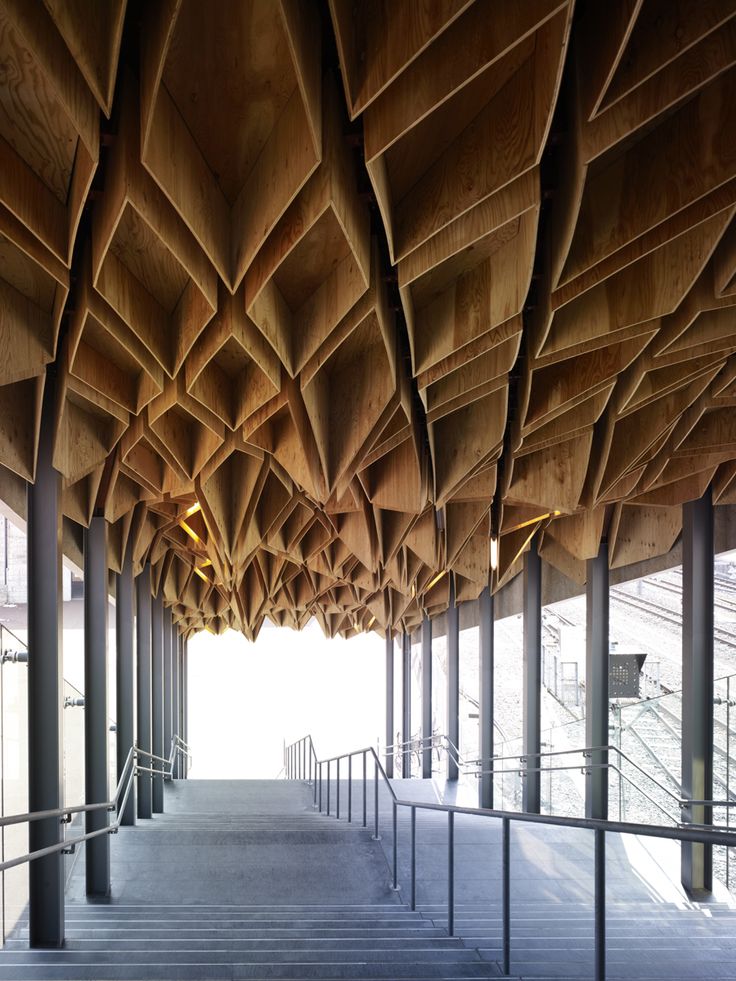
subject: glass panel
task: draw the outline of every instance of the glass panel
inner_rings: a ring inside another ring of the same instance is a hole
[[[432,718],[433,736],[447,735],[447,640],[444,631],[444,617],[435,621],[436,628],[433,632],[432,645]],[[440,752],[436,751],[433,754],[433,769],[438,772],[444,772],[444,753],[440,759]],[[443,635],[438,636],[441,630]]]
[[[459,748],[461,760],[470,762],[477,760],[479,756],[479,631],[477,625],[460,631],[459,639],[460,671],[460,733]]]
[[[2,756],[2,815],[28,812],[27,691],[28,683],[27,664],[8,661],[0,669],[2,728],[1,752]],[[3,941],[14,928],[26,909],[28,898],[28,866],[20,866],[2,873],[3,893]],[[2,828],[2,855],[5,860],[28,852],[28,835],[27,824]],[[0,627],[0,647],[4,650],[26,650],[25,644],[5,629]]]
[[[63,731],[63,781],[65,806],[75,806],[85,803],[85,772],[84,763],[85,749],[84,726],[84,707],[78,703],[83,700],[82,692],[65,680],[63,684],[64,706]],[[66,828],[66,837],[76,837],[84,832],[84,814],[75,814],[71,823]],[[65,871],[67,882],[73,869],[78,853],[65,856]]]

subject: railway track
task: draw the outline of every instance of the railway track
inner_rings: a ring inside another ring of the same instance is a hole
[[[668,608],[649,600],[645,600],[639,597],[635,597],[617,588],[611,588],[610,593],[611,599],[635,609],[645,612],[662,620],[676,625],[681,628],[682,621],[681,616]],[[736,634],[721,627],[714,626],[714,638],[720,643],[736,650]]]

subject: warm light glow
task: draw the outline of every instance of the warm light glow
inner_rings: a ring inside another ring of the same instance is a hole
[[[368,630],[370,630],[376,619],[376,615],[373,615],[369,621],[366,628]]]
[[[202,569],[206,568],[212,565],[212,560],[208,558],[209,559],[205,559],[200,565],[199,568]]]
[[[448,570],[443,570],[434,577],[427,586],[426,589],[429,590],[433,588],[446,574]]]
[[[411,594],[412,598],[416,598],[416,587],[414,583],[412,583],[411,590]]]
[[[201,505],[197,502],[189,507],[184,514],[184,518],[189,517],[201,510]]]
[[[209,583],[207,576],[203,573],[201,568],[195,566],[194,570],[195,574],[196,574],[205,582]]]
[[[195,542],[200,543],[200,538],[198,534],[182,519],[179,523],[180,526]]]
[[[562,512],[558,510],[538,515],[526,521],[520,523],[509,528],[504,528],[504,533],[515,531],[531,526],[549,518],[559,516]]]
[[[490,566],[493,571],[496,571],[498,567],[499,545],[497,536],[492,536],[490,539]]]

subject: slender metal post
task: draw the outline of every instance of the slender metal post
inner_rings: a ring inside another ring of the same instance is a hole
[[[411,635],[403,631],[402,636],[402,739],[404,743],[402,758],[402,778],[411,778],[411,758],[412,754],[410,741],[412,737],[411,706]]]
[[[508,976],[510,972],[510,839],[510,818],[502,818],[502,951],[503,955],[502,966],[504,975]]]
[[[454,577],[450,573],[450,600],[446,617],[447,639],[447,735],[450,744],[447,748],[447,779],[453,781],[458,780],[459,772],[457,756],[460,741],[459,736],[459,608],[456,604]]]
[[[595,852],[594,865],[594,903],[595,907],[594,916],[595,946],[595,981],[605,981],[606,973],[606,901],[605,890],[606,886],[605,831],[597,828],[594,832],[594,848]]]
[[[175,630],[172,652],[172,716],[174,733],[183,738],[180,727],[180,715],[179,706],[180,694],[179,679],[181,640],[181,634]],[[182,773],[181,760],[181,752],[177,751],[175,758],[174,775],[174,779],[179,779]]]
[[[327,806],[326,813],[328,817],[330,814],[330,786],[331,764],[329,760],[327,763],[327,782],[326,786],[327,792]]]
[[[318,793],[319,812],[322,813],[322,767],[323,765],[321,761],[319,764]]]
[[[398,825],[397,818],[398,806],[396,800],[393,801],[392,818],[393,839],[392,846],[393,889],[398,891]]]
[[[373,840],[377,841],[381,840],[379,832],[379,828],[378,781],[379,778],[378,763],[376,759],[375,764],[374,791],[374,812],[375,820]]]
[[[586,613],[586,683],[585,688],[586,714],[586,746],[591,747],[607,746],[609,741],[609,584],[608,545],[604,540],[601,544],[597,557],[587,560]],[[608,752],[601,750],[592,752],[590,761],[592,765],[586,772],[586,818],[608,819]]]
[[[393,745],[395,740],[394,725],[394,647],[391,629],[387,627],[386,634],[385,687],[385,728],[386,742],[385,771],[388,778],[394,778],[394,749]]]
[[[336,817],[338,821],[340,818],[340,765],[341,761],[339,757],[336,762]]]
[[[182,729],[184,741],[188,744],[188,638],[184,637],[182,647]],[[183,778],[188,779],[189,759],[186,755],[183,758]]]
[[[147,563],[143,570],[136,578],[137,619],[136,624],[137,646],[137,746],[144,751],[151,751],[152,726],[151,721],[151,684],[152,680],[151,657],[151,596],[150,567]],[[143,819],[152,818],[152,782],[150,773],[139,772],[137,779],[138,783],[138,817]],[[150,760],[143,755],[141,762],[144,767],[150,767]]]
[[[171,686],[172,676],[171,664],[172,648],[172,615],[170,609],[165,608],[163,612],[163,718],[164,728],[163,741],[164,751],[161,755],[168,758],[170,753],[173,733],[172,700]]]
[[[362,785],[363,789],[362,798],[362,826],[367,828],[367,752],[363,750],[363,766]]]
[[[448,811],[448,932],[449,936],[454,936],[454,928],[455,910],[454,898],[455,884],[454,880],[455,876],[454,833],[454,819],[455,815],[453,811]]]
[[[714,573],[713,510],[711,492],[709,487],[699,500],[686,503],[683,508],[682,683],[682,797],[705,801],[713,798]],[[687,892],[696,895],[712,892],[712,845],[681,842],[681,881]],[[706,825],[712,823],[712,807],[692,805],[683,809],[683,821]]]
[[[410,836],[411,858],[411,903],[410,907],[412,911],[416,911],[416,807],[411,805],[410,814]]]
[[[56,809],[63,806],[63,765],[62,702],[63,668],[61,624],[62,580],[61,553],[61,477],[53,467],[56,375],[54,367],[48,367],[46,373],[35,480],[27,489],[28,635],[29,658],[28,663],[28,811]],[[64,942],[64,859],[59,851],[29,864],[29,942],[31,947],[61,947]],[[34,851],[57,844],[63,837],[62,825],[56,817],[29,823],[29,850]]]
[[[124,556],[121,573],[116,576],[116,737],[117,777],[119,782],[127,762],[130,749],[135,740],[134,717],[135,682],[134,677],[134,604],[132,562],[132,544],[129,540]],[[133,781],[121,818],[121,824],[127,826],[135,825],[135,781]]]
[[[432,652],[432,624],[430,618],[426,616],[422,620],[421,635],[422,705],[422,779],[431,779],[432,775]]]
[[[348,823],[352,823],[352,756],[348,756],[348,814],[347,819]]]
[[[479,754],[481,762],[481,775],[479,783],[479,806],[485,808],[493,808],[494,793],[493,780],[494,726],[494,597],[487,586],[479,596],[479,677],[480,681],[479,704]]]
[[[84,647],[85,701],[84,723],[85,735],[85,801],[90,802],[109,800],[108,773],[108,716],[107,705],[108,691],[107,646],[108,638],[107,623],[108,601],[107,527],[105,517],[94,516],[84,534]],[[88,841],[85,850],[85,868],[86,892],[88,896],[105,897],[110,896],[110,837],[106,833]],[[88,811],[85,816],[85,829],[87,833],[98,831],[108,826],[108,811]]]
[[[535,535],[524,557],[523,588],[523,750],[526,761],[527,771],[523,783],[522,806],[525,812],[541,813],[541,776],[539,771],[541,746],[541,563]]]
[[[152,641],[151,648],[152,682],[151,692],[152,700],[152,752],[159,757],[164,757],[164,734],[163,635],[163,598],[160,592],[152,600]],[[164,789],[163,774],[153,774],[152,789],[152,813],[162,813],[164,809]],[[161,770],[161,763],[156,761],[152,764],[154,769]]]

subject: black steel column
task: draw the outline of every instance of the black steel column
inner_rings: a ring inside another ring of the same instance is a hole
[[[607,746],[609,741],[609,585],[608,544],[602,541],[597,557],[587,561],[586,610],[586,667],[585,684],[586,746],[591,747]],[[604,751],[592,752],[590,760],[591,766],[586,775],[586,818],[608,819],[608,753]]]
[[[164,737],[163,644],[163,599],[160,592],[152,599],[151,626],[151,657],[152,679],[151,693],[152,703],[151,723],[152,727],[152,753],[161,758],[164,754]],[[152,778],[152,813],[162,813],[164,809],[164,795],[163,776],[159,772]],[[153,769],[160,770],[162,765],[160,760],[153,760]]]
[[[48,368],[45,382],[35,483],[27,485],[28,613],[28,761],[29,767],[28,800],[30,812],[63,807],[62,662],[62,597],[60,475],[52,466],[55,423],[55,376],[53,368]],[[29,942],[31,947],[61,947],[64,943],[64,870],[62,853],[56,852],[29,864]],[[34,851],[57,844],[63,837],[63,826],[57,817],[29,824],[29,850]]]
[[[184,636],[183,641],[182,668],[182,729],[184,742],[188,745],[189,740],[188,733],[188,638]],[[189,759],[187,755],[182,758],[183,772],[183,777],[188,779]]]
[[[426,616],[422,620],[421,637],[422,683],[422,738],[423,742],[422,759],[422,778],[431,780],[432,772],[432,749],[431,744],[432,734],[432,626],[430,618]]]
[[[85,799],[87,804],[107,801],[109,797],[108,778],[108,730],[107,619],[108,601],[107,528],[104,516],[94,516],[84,535],[84,642],[85,674]],[[85,848],[86,893],[90,896],[105,897],[110,895],[110,836],[105,834],[89,840]],[[108,826],[108,811],[100,810],[85,813],[85,826],[87,834]]]
[[[162,755],[168,759],[170,757],[173,729],[172,700],[172,665],[173,631],[172,615],[170,609],[165,607],[163,625],[163,682],[164,686],[163,703],[164,734],[163,738],[164,748]]]
[[[387,627],[386,637],[385,682],[385,728],[386,744],[385,767],[386,773],[389,778],[394,778],[394,755],[393,744],[395,740],[394,725],[394,647],[391,629]]]
[[[481,776],[479,784],[479,807],[493,808],[493,794],[492,761],[494,750],[494,597],[487,586],[479,596],[479,676],[480,683],[479,702],[479,754],[481,761]]]
[[[450,599],[446,619],[447,641],[447,734],[449,742],[447,758],[447,780],[457,780],[459,775],[457,757],[459,750],[459,608],[456,604],[454,578],[450,572]]]
[[[712,499],[710,487],[699,500],[686,503],[683,508],[682,682],[682,797],[693,800],[713,800],[713,737],[714,615],[714,552]],[[681,842],[681,882],[691,894],[712,892],[712,845]],[[693,805],[683,810],[683,820],[699,824],[712,824],[712,807]]]
[[[150,568],[147,563],[143,570],[136,578],[137,617],[136,621],[137,645],[137,746],[144,751],[151,751],[151,684],[152,680],[151,657],[151,589]],[[150,773],[140,772],[138,776],[138,818],[148,818],[152,817],[152,782]],[[151,760],[142,754],[138,762],[144,767],[150,768]]]
[[[135,740],[134,711],[134,645],[133,641],[134,615],[132,560],[132,548],[130,542],[125,553],[121,573],[116,576],[116,719],[117,775],[120,781],[131,748]],[[134,780],[121,819],[122,825],[133,825],[135,821],[135,782]]]
[[[541,563],[536,536],[532,540],[529,550],[524,554],[523,586],[523,751],[528,769],[523,788],[523,811],[539,813],[541,805],[541,783],[539,770],[541,746]]]
[[[411,747],[408,742],[411,738],[412,729],[411,716],[411,635],[405,631],[402,635],[402,740],[405,744],[402,759],[402,777],[407,778],[411,776]]]
[[[173,731],[175,736],[182,736],[180,728],[179,695],[180,693],[179,688],[181,637],[179,632],[175,627],[172,646],[172,719]],[[178,780],[181,776],[181,755],[178,751],[175,759],[174,774],[174,778]]]

